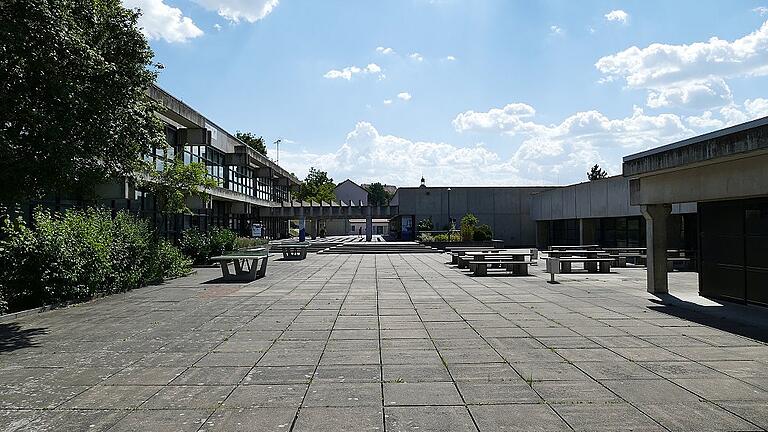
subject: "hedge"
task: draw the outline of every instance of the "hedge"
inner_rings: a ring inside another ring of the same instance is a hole
[[[39,209],[34,212],[31,227],[20,218],[15,220],[5,218],[0,229],[0,314],[10,311],[16,311],[45,305],[84,301],[96,296],[122,292],[166,279],[181,276],[189,272],[191,262],[169,242],[157,238],[149,222],[124,212],[118,212],[114,218],[109,210],[101,209],[70,210],[60,213]]]

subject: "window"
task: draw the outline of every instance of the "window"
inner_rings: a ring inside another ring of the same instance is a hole
[[[226,179],[225,174],[224,157],[223,153],[209,146],[193,145],[184,145],[183,161],[185,165],[193,162],[202,163],[206,166],[208,176],[215,180],[218,186],[223,187]]]
[[[233,191],[251,196],[254,194],[254,183],[253,170],[247,167],[233,166],[229,166],[229,180],[227,186],[227,188]]]

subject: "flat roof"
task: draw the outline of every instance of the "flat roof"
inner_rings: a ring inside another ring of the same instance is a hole
[[[717,138],[731,134],[741,132],[753,128],[761,126],[768,125],[768,116],[743,123],[683,140],[623,157],[623,161],[625,162],[661,153],[690,145]]]

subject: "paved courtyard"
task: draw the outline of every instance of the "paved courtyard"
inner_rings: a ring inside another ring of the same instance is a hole
[[[654,301],[644,291],[644,269],[619,269],[612,274],[562,276],[560,284],[548,284],[540,267],[529,277],[471,277],[446,264],[446,255],[313,255],[301,262],[271,261],[267,278],[248,284],[218,283],[218,269],[200,269],[196,275],[86,304],[0,323],[0,430],[219,431],[478,431],[640,430],[645,431],[763,430],[768,427],[768,336],[764,328],[724,320],[702,308],[698,311]],[[695,297],[696,274],[690,273],[671,274],[671,292]]]

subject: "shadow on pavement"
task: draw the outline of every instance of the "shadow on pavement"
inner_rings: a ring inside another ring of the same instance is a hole
[[[36,346],[35,337],[41,335],[47,334],[47,329],[43,328],[36,328],[22,329],[17,323],[0,323],[0,352],[9,352],[14,350]]]
[[[726,302],[716,302],[712,301],[713,305],[704,305],[684,300],[669,294],[655,294],[659,299],[649,299],[657,305],[649,306],[650,309],[676,317],[731,333],[747,337],[761,342],[768,343],[768,320],[765,308]]]

